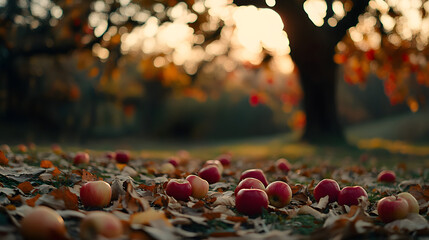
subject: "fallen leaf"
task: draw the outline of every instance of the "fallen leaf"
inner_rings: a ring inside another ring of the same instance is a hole
[[[28,194],[32,192],[31,191],[35,188],[31,185],[31,183],[27,181],[25,182],[23,182],[18,185],[17,188],[21,190],[24,194]]]
[[[39,194],[38,194],[32,198],[27,199],[26,202],[27,205],[32,207],[36,207],[35,206],[36,201],[42,196]]]
[[[66,209],[74,210],[78,210],[78,199],[77,195],[71,192],[68,187],[64,186],[61,187],[51,192],[50,195],[54,196],[56,200],[62,200],[64,201],[64,205]]]
[[[84,169],[82,169],[82,181],[95,181],[99,180],[98,177],[92,174]]]
[[[410,232],[420,230],[426,229],[429,230],[429,224],[427,220],[422,216],[418,214],[414,213],[407,215],[407,218],[403,219],[396,220],[392,222],[385,225],[385,229],[390,230],[388,231],[394,232],[397,230]]]
[[[52,168],[54,166],[52,162],[48,160],[42,160],[40,164],[40,167],[42,168],[49,169],[47,168]]]
[[[3,152],[3,151],[0,150],[0,165],[7,165],[9,161],[9,160],[5,155]]]
[[[302,215],[305,214],[311,215],[315,217],[317,219],[321,219],[321,220],[326,218],[327,216],[327,215],[320,212],[309,206],[305,205],[298,210],[298,214]]]

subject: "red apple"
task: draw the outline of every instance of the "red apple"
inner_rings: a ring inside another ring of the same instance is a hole
[[[337,201],[338,196],[340,192],[340,188],[338,184],[335,180],[329,179],[324,179],[318,183],[314,189],[313,193],[315,198],[317,202],[322,198],[328,195],[329,197],[329,203]]]
[[[219,171],[221,175],[223,171],[223,166],[219,160],[207,160],[203,166],[203,168],[208,166],[213,165],[219,168]]]
[[[112,194],[112,190],[110,186],[107,182],[103,181],[93,181],[85,184],[81,187],[80,192],[80,199],[83,205],[87,207],[104,207],[108,205],[110,203]]]
[[[348,187],[344,187],[340,192],[338,196],[338,203],[341,205],[346,205],[350,206],[354,205],[358,205],[359,203],[358,199],[363,196],[364,198],[368,198],[367,192],[361,187],[359,186],[350,186]]]
[[[267,194],[264,190],[258,189],[241,189],[236,196],[236,208],[238,212],[251,216],[260,215],[263,211],[263,209],[267,209],[268,207],[269,202]]]
[[[181,179],[171,179],[167,184],[165,190],[166,190],[166,194],[176,199],[176,200],[187,201],[192,194],[192,187],[191,183],[187,180]]]
[[[388,170],[383,170],[378,174],[377,181],[380,182],[384,182],[391,183],[395,182],[396,178],[395,172]]]
[[[409,212],[409,207],[407,202],[405,199],[393,196],[389,196],[383,198],[378,201],[377,205],[377,209],[379,216],[383,222],[387,223],[391,222],[395,220],[406,218]]]
[[[281,170],[281,171],[286,173],[290,171],[291,169],[291,165],[286,159],[282,158],[281,158],[276,161],[276,165],[277,169]]]
[[[263,183],[259,180],[258,179],[249,177],[250,178],[246,178],[239,182],[234,192],[236,196],[240,190],[243,189],[258,189],[265,190],[265,187]]]
[[[130,153],[128,151],[120,150],[116,152],[116,154],[115,158],[118,163],[120,163],[125,164],[129,162],[130,158]]]
[[[190,182],[190,183],[192,187],[192,197],[200,199],[206,196],[209,189],[209,183],[205,180],[195,175],[190,175],[185,178]]]
[[[284,207],[290,203],[292,196],[292,191],[290,187],[287,183],[280,181],[276,181],[269,184],[266,189],[266,192],[268,196],[270,204],[275,207],[280,208]]]
[[[115,159],[116,157],[116,153],[114,152],[109,151],[105,153],[105,157],[108,159]]]
[[[220,156],[219,155],[218,159],[223,166],[225,168],[229,167],[231,163],[231,155],[229,154],[224,154]]]
[[[73,162],[75,165],[84,164],[88,164],[90,160],[90,157],[88,153],[84,152],[78,152],[77,154],[76,152],[75,158],[74,156]]]
[[[113,238],[116,239],[120,237],[123,233],[123,229],[121,221],[117,217],[111,213],[100,211],[93,211],[88,214],[81,222],[80,227],[80,235],[81,239],[85,240],[98,239],[98,236],[103,236],[101,237],[109,239]]]
[[[24,239],[44,239],[48,240],[66,239],[66,235],[67,233],[63,218],[54,210],[50,208],[43,206],[38,206],[33,209],[26,215],[24,217],[21,222],[21,232]]]
[[[174,167],[178,167],[180,163],[180,159],[176,157],[171,157],[168,159],[168,163],[172,164]]]
[[[200,170],[198,174],[199,176],[200,177],[204,179],[210,184],[218,182],[220,180],[221,176],[220,172],[218,167],[213,165],[208,165],[210,166],[205,167]]]
[[[250,169],[245,171],[241,174],[240,181],[246,178],[251,177],[255,178],[259,180],[263,183],[265,187],[268,185],[268,182],[262,170],[260,169]]]
[[[401,198],[405,199],[407,201],[409,208],[409,212],[412,213],[419,213],[420,207],[419,209],[419,204],[414,196],[407,192],[403,192],[398,194],[398,197]]]

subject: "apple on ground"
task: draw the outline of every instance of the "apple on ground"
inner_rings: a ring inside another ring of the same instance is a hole
[[[107,182],[103,181],[92,181],[83,185],[80,189],[80,199],[82,203],[85,207],[103,207],[107,206],[110,202],[111,201],[112,191],[111,187]]]
[[[105,153],[105,157],[110,160],[113,159],[117,158],[116,157],[116,153],[114,152],[109,151]]]
[[[84,152],[77,152],[73,159],[74,166],[75,165],[84,164],[88,164],[90,160],[90,157],[88,153]]]
[[[339,205],[346,205],[350,206],[359,204],[359,200],[357,200],[361,197],[368,198],[367,192],[361,187],[359,186],[347,186],[349,187],[344,187],[340,192],[338,196],[338,201]]]
[[[331,203],[337,201],[338,196],[340,192],[340,188],[338,183],[335,180],[331,179],[324,179],[318,183],[314,189],[313,194],[317,202],[322,198],[326,196],[329,196],[329,202]]]
[[[207,195],[209,188],[209,183],[205,180],[195,175],[190,175],[185,178],[190,182],[190,183],[192,187],[192,197],[199,199],[203,198]]]
[[[222,155],[218,157],[218,159],[223,166],[225,168],[229,167],[231,163],[231,155],[229,154],[222,154]]]
[[[118,163],[120,163],[125,164],[129,162],[130,158],[130,153],[128,151],[120,150],[118,151],[116,151],[116,155],[115,158]]]
[[[243,214],[251,216],[254,216],[262,214],[263,210],[268,208],[269,201],[267,193],[263,190],[259,189],[241,189],[236,196],[236,207],[237,211]]]
[[[276,161],[276,168],[283,172],[287,173],[288,172],[291,170],[291,165],[285,158],[281,158]]]
[[[403,192],[398,194],[398,197],[401,198],[405,199],[407,201],[409,208],[409,213],[419,213],[420,207],[419,209],[419,204],[414,196],[407,192]]]
[[[284,207],[290,203],[292,196],[292,191],[290,187],[287,183],[280,181],[276,181],[269,184],[266,189],[266,192],[268,196],[270,204],[271,205],[275,207],[280,208]]]
[[[249,177],[250,178],[246,178],[239,182],[239,183],[235,189],[234,193],[236,197],[238,193],[241,189],[258,189],[265,190],[265,187],[263,183],[259,180],[258,179]]]
[[[163,163],[161,166],[161,173],[166,174],[170,174],[174,173],[176,169],[174,165],[168,162],[167,163]]]
[[[121,221],[117,217],[111,213],[100,211],[92,211],[81,221],[80,228],[80,236],[82,240],[87,240],[98,239],[99,236],[109,239],[116,239],[120,237],[123,233],[123,229]]]
[[[251,177],[255,178],[259,180],[263,183],[265,187],[268,185],[268,182],[265,176],[265,175],[261,169],[250,169],[245,171],[241,174],[240,181],[241,181],[246,178]]]
[[[198,174],[199,176],[200,177],[204,179],[210,184],[211,184],[215,183],[219,181],[221,177],[221,174],[218,167],[213,165],[209,165],[201,169]]]
[[[223,171],[223,166],[219,160],[207,160],[203,166],[203,168],[211,165],[218,167],[219,169],[220,174],[222,175]]]
[[[168,160],[168,163],[172,164],[174,167],[178,167],[180,163],[180,159],[176,157],[172,156],[174,157],[170,157]]]
[[[171,179],[167,184],[165,190],[167,195],[168,195],[176,199],[176,200],[187,201],[192,194],[192,187],[191,183],[187,180],[183,179]]]
[[[377,181],[380,182],[392,183],[395,182],[396,178],[396,176],[395,172],[388,170],[384,170],[380,172],[377,177]]]
[[[383,198],[379,200],[377,204],[377,208],[378,214],[382,221],[386,223],[392,222],[392,221],[400,219],[406,218],[409,213],[409,206],[406,200],[402,198],[394,196],[389,196]]]
[[[54,210],[50,208],[43,206],[37,206],[32,209],[27,215],[25,215],[21,222],[21,232],[24,239],[44,239],[48,240],[67,239],[66,237],[67,233],[63,218]]]

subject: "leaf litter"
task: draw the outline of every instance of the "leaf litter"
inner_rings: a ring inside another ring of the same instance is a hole
[[[74,166],[71,159],[74,153],[39,152],[31,154],[0,153],[0,235],[12,239],[19,236],[20,220],[35,206],[44,205],[55,209],[65,220],[69,236],[74,239],[79,237],[79,223],[91,210],[100,210],[113,213],[128,227],[121,239],[139,239],[144,238],[163,239],[317,239],[372,238],[376,237],[397,238],[412,236],[428,236],[429,190],[428,180],[425,176],[409,170],[405,172],[406,166],[402,165],[397,168],[400,175],[396,184],[381,184],[376,181],[378,170],[357,165],[335,168],[328,165],[310,167],[296,162],[289,173],[277,171],[274,164],[275,159],[266,159],[264,165],[241,161],[233,161],[230,167],[225,170],[220,182],[211,184],[208,194],[202,199],[191,198],[186,202],[177,200],[167,195],[164,189],[166,183],[172,178],[183,178],[190,174],[196,174],[204,162],[186,155],[188,164],[179,166],[173,173],[163,174],[161,170],[162,161],[145,157],[136,157],[128,165],[118,164],[95,152],[91,154],[91,161],[88,165]],[[260,166],[264,170],[270,182],[278,180],[286,182],[291,186],[293,195],[291,203],[286,207],[278,209],[271,206],[260,217],[250,217],[238,213],[235,208],[234,190],[242,170]],[[333,203],[329,203],[327,197],[322,198],[319,202],[315,201],[312,192],[316,184],[324,178],[332,178],[338,181],[342,187],[352,185],[359,185],[366,189],[370,200],[361,199],[358,206],[346,207]],[[376,208],[376,201],[385,196],[396,194],[403,191],[408,191],[418,200],[421,214],[411,214],[406,218],[385,224],[380,221]],[[79,189],[85,182],[103,179],[112,186],[112,199],[111,204],[101,209],[84,208],[79,199]]]

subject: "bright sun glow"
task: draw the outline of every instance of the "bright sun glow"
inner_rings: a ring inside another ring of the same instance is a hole
[[[275,55],[284,55],[289,53],[289,41],[286,34],[283,30],[284,26],[280,16],[274,11],[270,9],[259,9],[250,6],[248,7],[239,7],[234,13],[233,17],[237,27],[235,32],[238,42],[243,46],[246,53],[241,54],[242,60],[257,60],[253,57],[250,57],[253,59],[245,59],[253,55],[254,56],[259,54],[262,50],[264,48],[275,53]]]
[[[308,0],[304,2],[304,9],[311,20],[316,26],[322,26],[324,22],[324,20],[323,20],[326,15],[327,7],[326,2],[323,0]]]

